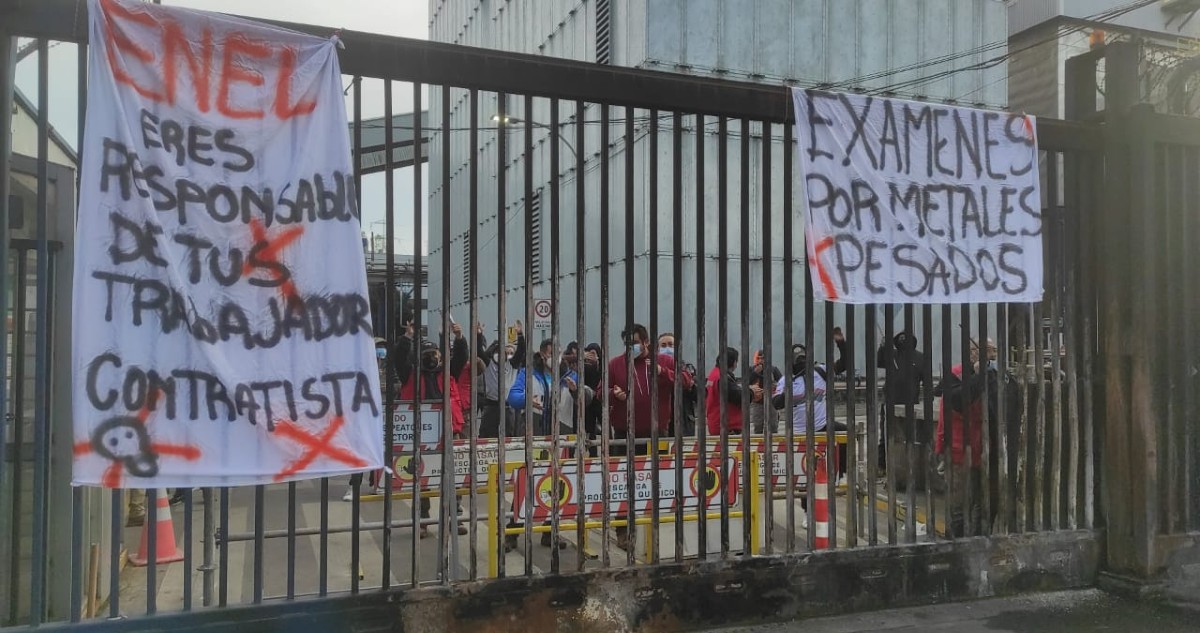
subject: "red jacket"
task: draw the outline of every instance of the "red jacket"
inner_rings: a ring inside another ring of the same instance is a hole
[[[952,436],[951,449],[953,464],[958,465],[964,464],[964,414],[950,405],[944,396],[940,403],[935,445],[935,451],[941,455],[944,451],[944,436],[947,411],[949,412]],[[972,451],[972,466],[979,469],[982,464],[982,399],[977,399],[966,406],[966,426],[970,433],[970,440]],[[957,365],[952,368],[952,374],[961,380],[963,373],[962,365]]]
[[[720,426],[720,383],[721,371],[720,367],[714,367],[707,378],[706,402],[706,417],[708,433],[710,437],[719,435],[721,431]],[[731,375],[727,381],[730,394],[726,399],[727,423],[728,433],[740,433],[743,426],[743,420],[739,384]]]
[[[423,386],[421,394],[423,404],[428,404],[435,409],[441,409],[444,391],[443,386],[443,374],[440,369],[435,372],[422,371],[418,373]],[[451,413],[452,429],[455,434],[461,434],[464,426],[464,420],[462,412],[463,403],[455,380],[451,379],[449,393],[452,412]],[[400,400],[406,404],[415,401],[414,380],[407,380],[400,387]]]
[[[630,381],[627,371],[627,355],[620,355],[610,360],[609,365],[610,386],[619,387],[627,393],[625,402],[610,394],[610,426],[621,434],[626,433],[628,406],[632,403],[634,414],[634,429],[636,437],[650,437],[652,410],[649,387],[651,378],[651,356],[634,359],[634,379]],[[658,398],[657,422],[660,433],[665,433],[672,418],[672,399],[675,379],[673,358],[661,355],[653,358],[657,364]],[[690,374],[684,373],[683,378],[684,388],[690,388],[693,383]]]

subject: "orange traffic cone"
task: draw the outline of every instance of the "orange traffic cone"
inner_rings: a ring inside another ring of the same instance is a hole
[[[157,564],[167,563],[180,561],[184,558],[181,551],[176,545],[175,535],[169,499],[163,489],[156,489],[155,510],[156,547],[155,560]],[[129,559],[131,564],[138,567],[146,566],[149,560],[148,549],[148,535],[151,523],[148,517],[143,528],[137,555],[130,555]]]

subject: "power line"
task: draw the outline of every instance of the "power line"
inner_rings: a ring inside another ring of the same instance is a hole
[[[1003,54],[981,62],[958,68],[949,69],[929,76],[900,82],[870,90],[870,94],[880,94],[914,88],[932,83],[961,72],[984,70],[996,67],[1016,55],[1055,41],[1065,36],[1089,28],[1089,24],[1079,24],[1069,27],[1059,27],[1054,35],[1035,42],[1015,51],[1010,50]],[[1138,1],[1085,18],[1091,22],[1106,22],[1138,9],[1154,4],[1158,0],[1136,0]]]

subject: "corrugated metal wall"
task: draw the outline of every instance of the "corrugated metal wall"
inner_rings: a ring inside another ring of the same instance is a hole
[[[926,0],[901,4],[884,0],[658,0],[650,2],[613,1],[614,63],[776,83],[788,78],[803,86],[848,79],[970,49],[1006,38],[1005,8],[992,0]],[[431,39],[511,51],[594,60],[594,0],[515,0],[471,3],[434,2],[431,8]],[[494,94],[480,94],[480,136],[479,225],[478,293],[482,319],[493,331],[497,324],[498,254],[495,170],[498,134],[507,133],[506,257],[507,323],[523,317],[525,266],[524,124],[499,130],[491,119],[497,108]],[[430,317],[440,319],[441,288],[449,284],[453,317],[463,323],[469,316],[466,296],[468,232],[467,127],[470,123],[465,91],[453,91],[451,171],[447,188],[441,170],[439,132],[431,140],[429,191],[429,276]],[[659,287],[638,287],[634,319],[647,321],[650,301],[658,301],[659,324],[647,324],[653,332],[672,329],[672,292],[682,292],[687,326],[697,326],[691,314],[702,300],[709,315],[717,315],[717,144],[714,121],[710,119],[705,144],[706,285],[696,288],[696,132],[685,122],[683,159],[684,275],[679,288],[672,288],[670,257],[659,257]],[[782,235],[782,130],[777,125],[773,133],[774,197],[771,214],[772,290],[764,294],[760,186],[751,187],[750,305],[741,311],[760,324],[767,303],[774,323],[782,327],[784,301],[797,305],[794,336],[802,340],[804,277],[799,191],[794,205],[796,236]],[[659,184],[648,183],[647,112],[638,111],[635,150],[635,240],[637,279],[648,279],[650,222],[660,226],[659,250],[668,254],[672,243],[669,118],[659,118]],[[610,343],[615,344],[626,319],[624,276],[624,110],[613,110],[609,136],[610,176]],[[575,295],[575,196],[573,103],[561,105],[562,136],[571,147],[560,147],[561,174],[562,308],[565,341],[572,338],[579,300]],[[584,314],[599,314],[601,256],[598,250],[599,107],[588,107],[585,142],[587,210]],[[915,93],[931,98],[1003,104],[1007,97],[1007,69],[1002,65],[986,72],[965,72],[923,85]],[[730,225],[727,237],[732,265],[739,265],[739,129],[732,121],[728,163]],[[924,77],[1004,53],[1003,47],[943,64],[859,83],[864,89]],[[549,298],[551,212],[547,193],[542,201],[541,278],[534,295]],[[532,167],[535,192],[549,183],[548,131],[535,125]],[[449,280],[441,279],[441,197],[448,188],[452,202]],[[792,298],[782,293],[783,240],[792,239],[797,264]],[[550,120],[547,102],[538,99],[528,114],[518,100],[509,100],[508,115],[543,125]],[[717,346],[718,322],[711,316],[705,326],[708,349],[687,358],[701,368],[710,365]],[[739,323],[729,323],[729,343],[745,348],[761,345],[761,327],[752,327],[750,342],[739,341]],[[761,179],[761,138],[751,138],[750,173]],[[440,126],[440,95],[430,96],[430,130]],[[728,292],[735,304],[740,288],[738,272],[731,272]],[[600,339],[599,318],[589,319],[586,340]],[[658,217],[649,217],[650,192],[658,192]],[[860,343],[857,367],[863,367],[868,351]],[[816,331],[825,327],[823,310],[816,310]],[[684,330],[685,345],[697,333]],[[844,324],[840,306],[834,321]]]

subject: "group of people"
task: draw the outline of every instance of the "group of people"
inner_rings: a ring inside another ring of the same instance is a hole
[[[482,324],[475,325],[477,355],[472,359],[462,326],[453,324],[449,341],[420,343],[419,353],[411,323],[391,353],[383,338],[376,345],[381,387],[388,384],[388,371],[400,402],[412,401],[419,388],[422,401],[438,407],[448,394],[451,410],[448,416],[455,439],[473,431],[478,438],[501,437],[501,419],[505,437],[524,437],[526,420],[532,420],[534,436],[550,435],[555,404],[560,435],[585,433],[591,456],[597,456],[605,417],[604,378],[600,344],[567,343],[555,370],[553,340],[542,340],[527,362],[526,339],[521,322],[516,322],[515,340],[487,342]],[[737,376],[741,352],[732,346],[719,353],[705,381],[698,380],[695,366],[684,361],[676,373],[675,336],[664,332],[653,342],[646,327],[636,323],[622,333],[624,348],[607,362],[609,456],[631,454],[625,438],[634,436],[633,454],[647,454],[654,425],[660,437],[674,437],[677,404],[683,437],[695,437],[699,402],[704,399],[704,423],[709,437],[719,437],[723,427],[730,437],[740,436],[746,423],[757,434],[787,418],[787,393],[791,394],[790,422],[796,438],[806,436],[810,417],[814,432],[825,432],[829,423],[827,394],[834,379],[825,364],[811,362],[805,345],[792,345],[785,371],[766,365],[762,350],[755,353],[749,376]],[[896,405],[919,404],[923,389],[932,389],[941,402],[935,450],[942,455],[944,438],[952,437],[952,459],[960,482],[979,500],[982,393],[990,393],[988,408],[995,409],[997,373],[994,344],[988,341],[988,362],[984,362],[973,342],[969,367],[957,366],[935,387],[913,333],[901,332],[878,349],[875,364],[885,372],[884,396],[880,411],[879,464],[882,473],[887,465],[887,409]],[[831,373],[845,373],[846,338],[839,327],[832,334],[839,354]],[[985,522],[976,508],[951,519],[957,532]],[[844,443],[839,445],[838,475],[844,474],[847,462]],[[345,499],[351,499],[363,476],[355,475]],[[968,434],[973,460],[964,459],[964,439]],[[749,419],[743,419],[743,396],[750,396]],[[847,425],[835,420],[834,431],[844,433]],[[448,362],[451,380],[446,383],[443,362]],[[428,499],[422,499],[422,516],[428,516]],[[681,400],[676,403],[675,383],[679,383]],[[472,390],[479,410],[472,412]],[[808,412],[810,384],[813,410]],[[992,380],[990,392],[983,385]]]

